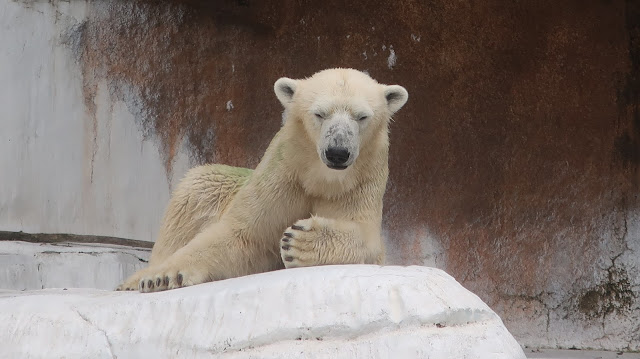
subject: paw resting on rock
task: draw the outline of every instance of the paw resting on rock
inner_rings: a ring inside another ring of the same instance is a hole
[[[133,283],[124,283],[119,285],[115,290],[118,291],[133,291],[138,290],[137,281],[135,286]]]
[[[286,229],[280,242],[281,252],[281,257],[286,268],[304,267],[318,265],[320,264],[320,247],[322,244],[321,231],[315,223],[313,218],[298,221],[292,226]]]
[[[129,277],[121,284],[116,288],[116,291],[138,291],[139,287],[139,283],[142,277],[148,272],[150,268],[146,268],[139,271]]]
[[[137,289],[141,292],[147,293],[179,288],[207,282],[206,278],[208,277],[206,273],[200,273],[199,271],[189,268],[187,269],[167,266],[158,269],[154,271],[150,271],[145,275],[140,278]]]
[[[119,291],[134,291],[138,290],[137,286],[132,285],[130,284],[124,283],[120,285],[114,290]]]

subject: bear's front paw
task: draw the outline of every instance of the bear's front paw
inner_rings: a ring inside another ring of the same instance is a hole
[[[119,291],[134,291],[138,290],[140,278],[141,276],[136,273],[121,284],[114,290]]]
[[[294,225],[286,229],[280,243],[281,249],[281,257],[286,268],[291,268],[313,266],[321,264],[320,261],[321,247],[323,243],[321,236],[322,236],[319,226],[315,223],[314,218],[311,218],[297,221]]]
[[[144,276],[140,280],[138,284],[138,290],[145,293],[152,292],[163,291],[169,289],[174,289],[208,282],[208,273],[192,268],[182,268],[174,266],[163,266],[154,271],[150,271]]]
[[[150,267],[147,267],[136,272],[128,278],[114,290],[119,291],[139,291],[139,285],[140,281],[145,275],[149,274]]]

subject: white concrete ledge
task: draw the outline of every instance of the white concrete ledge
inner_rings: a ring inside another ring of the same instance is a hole
[[[81,289],[61,290],[57,289],[0,293],[0,343],[12,343],[1,348],[6,357],[126,358],[203,357],[238,358],[452,358],[525,358],[524,353],[498,317],[487,305],[441,270],[423,267],[387,267],[350,265],[282,270],[152,294]]]
[[[30,290],[48,288],[84,288],[113,289],[127,277],[146,265],[150,254],[150,248],[134,248],[110,244],[88,243],[81,244],[64,242],[56,243],[33,243],[17,241],[0,241],[0,289],[21,290]]]

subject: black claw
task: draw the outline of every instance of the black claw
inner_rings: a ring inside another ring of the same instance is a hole
[[[286,237],[292,238],[293,236],[293,234],[288,232],[285,232],[284,235]]]
[[[160,287],[161,283],[161,278],[157,278],[156,281],[156,286],[159,287]]]
[[[166,286],[170,285],[169,284],[169,278],[170,277],[166,276],[165,275],[163,284]]]
[[[281,241],[286,242],[288,242],[286,243],[290,242],[290,238],[285,237],[281,239]]]
[[[291,256],[286,256],[285,259],[286,260],[284,261],[291,262],[293,261],[293,257]]]
[[[152,280],[148,280],[148,281],[147,285],[149,289],[152,289],[154,285],[153,281]]]
[[[145,282],[143,279],[140,284],[141,289],[144,289],[145,287]]]
[[[289,250],[290,248],[290,246],[286,244],[287,245],[283,245],[281,248],[284,250]]]
[[[177,284],[180,286],[182,286],[183,279],[183,275],[180,273],[179,275],[178,273],[177,280]]]
[[[295,230],[304,230],[304,227],[296,225],[293,225],[291,228]]]

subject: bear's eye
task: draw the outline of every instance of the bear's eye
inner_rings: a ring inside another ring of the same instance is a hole
[[[358,117],[358,121],[363,121],[368,119],[368,116],[366,115],[361,115]]]
[[[314,114],[317,119],[321,120],[325,119],[324,118],[323,114],[319,113],[316,113]]]

